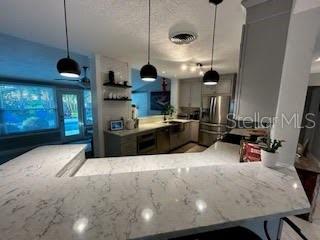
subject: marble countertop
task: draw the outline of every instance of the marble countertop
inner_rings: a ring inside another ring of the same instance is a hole
[[[134,129],[130,130],[124,129],[126,130],[112,131],[108,130],[106,131],[107,133],[116,135],[121,137],[131,135],[138,134],[147,131],[154,130],[158,129],[172,126],[172,124],[168,123],[160,122],[156,122],[154,123],[148,123],[140,124],[139,128]],[[178,122],[185,123],[193,122],[194,120],[173,119],[172,119],[167,121],[174,121]]]
[[[26,177],[53,177],[59,175],[60,171],[63,171],[66,166],[74,159],[81,161],[85,159],[84,152],[86,145],[84,144],[68,144],[64,145],[51,145],[38,147],[12,160],[0,165],[0,178],[17,177],[21,178]]]
[[[228,133],[231,134],[245,137],[258,136],[264,136],[266,134],[266,130],[264,129],[257,128],[253,129],[253,128],[248,129],[242,128],[234,128]]]
[[[150,155],[129,157],[121,157],[88,159],[76,174],[75,176],[82,176],[99,175],[120,173],[133,172],[138,172],[155,170],[187,168],[223,164],[234,164],[239,163],[240,158],[239,153],[239,145],[230,144],[230,143],[217,142],[203,152],[199,153],[177,154]]]
[[[81,239],[109,240],[142,239],[164,239],[210,230],[237,225],[252,220],[260,220],[272,217],[280,217],[306,213],[310,206],[295,170],[288,168],[269,169],[258,163],[237,163],[227,164],[229,157],[235,156],[236,147],[218,143],[204,152],[197,154],[181,154],[181,160],[173,159],[171,168],[169,162],[165,162],[138,169],[133,168],[125,173],[121,173],[119,164],[116,171],[106,171],[105,175],[84,176],[61,178],[54,177],[57,169],[51,161],[64,152],[68,152],[68,157],[71,150],[62,146],[50,146],[37,150],[47,159],[36,172],[46,171],[42,174],[23,174],[23,161],[16,161],[19,171],[4,175],[12,166],[15,170],[14,162],[6,164],[6,168],[2,168],[0,188],[0,225],[1,239],[12,240],[42,239],[49,240],[62,239],[66,240]],[[35,166],[29,164],[32,160],[34,154],[27,155],[30,159],[25,158],[26,168]],[[223,149],[230,149],[226,156],[218,152]],[[142,158],[136,165],[146,164],[146,159]],[[196,165],[197,158],[203,163],[200,167]],[[213,165],[213,161],[221,161],[221,164]],[[126,164],[130,160],[123,159],[122,164]],[[187,159],[184,166],[182,159]],[[135,158],[131,158],[132,166]],[[48,172],[52,164],[51,174]],[[166,155],[169,160],[172,155]],[[47,167],[42,165],[49,163]]]
[[[5,179],[1,182],[0,193],[0,226],[1,238],[8,240],[44,239],[49,240],[93,239],[97,240],[108,239],[165,239],[172,237],[237,225],[249,220],[260,220],[269,217],[280,217],[304,213],[308,210],[309,204],[296,172],[285,168],[274,170],[264,167],[259,163],[242,163],[244,164],[223,165],[177,169],[85,177],[63,178],[41,178],[35,177],[25,178],[23,182],[15,179]]]

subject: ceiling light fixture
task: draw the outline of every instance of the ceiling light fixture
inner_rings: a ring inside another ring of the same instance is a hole
[[[70,58],[69,45],[68,28],[67,21],[66,4],[66,0],[64,0],[64,15],[65,25],[66,37],[67,57],[65,58],[60,59],[57,64],[57,69],[60,74],[61,75],[65,77],[76,78],[77,78],[80,76],[81,72],[79,65],[76,61]]]
[[[192,66],[190,69],[191,72],[196,72],[197,68],[196,66]]]
[[[148,64],[145,65],[141,68],[140,73],[141,79],[144,81],[152,82],[156,80],[157,78],[157,70],[154,66],[150,64],[150,28],[151,10],[151,4],[150,0],[148,0],[149,10],[149,17],[148,22],[149,20],[148,27]]]
[[[319,57],[314,61],[316,62],[320,62],[320,57]]]
[[[209,3],[213,3],[215,6],[214,16],[213,29],[213,37],[212,46],[211,65],[211,69],[204,74],[203,79],[203,83],[206,85],[216,85],[219,81],[220,77],[218,72],[214,70],[213,69],[213,57],[214,51],[215,35],[216,27],[217,9],[218,5],[224,0],[209,0]]]
[[[182,64],[184,65],[181,65],[181,70],[185,71],[186,69],[187,71],[187,67],[188,68],[186,64]]]

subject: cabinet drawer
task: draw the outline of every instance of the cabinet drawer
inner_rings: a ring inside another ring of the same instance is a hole
[[[129,136],[121,137],[120,143],[121,141],[121,144],[131,143],[132,142],[136,142],[137,140],[137,136],[135,135],[127,135]]]
[[[131,141],[133,142],[129,142],[127,143],[121,144],[121,155],[124,156],[128,156],[137,155],[137,145],[136,141]]]

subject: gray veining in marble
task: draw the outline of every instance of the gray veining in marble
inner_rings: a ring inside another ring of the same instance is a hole
[[[81,162],[81,161],[85,160],[84,150],[86,145],[82,144],[67,144],[65,145],[52,145],[39,147],[32,150],[4,164],[0,165],[0,179],[5,178],[12,177],[16,178],[31,177],[43,177],[56,176],[60,172],[62,174],[63,168],[67,167],[70,162],[76,158]]]
[[[187,168],[213,165],[220,164],[230,164],[239,163],[240,159],[239,152],[239,145],[229,144],[230,143],[217,142],[203,152],[199,153],[177,154],[151,155],[143,156],[112,158],[102,158],[88,159],[76,174],[76,176],[82,176],[99,175],[120,173],[133,172],[138,172],[156,170]]]
[[[138,239],[144,237],[159,236],[163,239],[169,236],[176,236],[202,230],[209,230],[224,226],[230,226],[247,220],[257,219],[269,216],[280,217],[304,212],[309,208],[309,204],[295,171],[287,169],[283,172],[265,168],[259,163],[246,163],[235,165],[219,165],[177,170],[177,169],[98,176],[70,178],[39,178],[35,177],[27,178],[22,182],[13,180],[5,180],[0,189],[1,194],[0,203],[0,230],[2,239],[10,240],[33,239],[96,239]]]
[[[258,163],[235,163],[237,147],[219,142],[201,154],[180,154],[181,158],[174,155],[158,155],[160,164],[152,157],[148,158],[118,158],[119,164],[111,171],[107,170],[105,175],[60,178],[54,177],[60,169],[64,167],[82,151],[81,146],[50,146],[36,149],[29,153],[2,166],[0,188],[0,239],[11,240],[43,239],[48,240],[62,239],[66,240],[77,239],[95,240],[104,239],[162,239],[241,224],[250,221],[263,220],[267,218],[278,218],[307,212],[310,206],[295,170],[287,168],[269,169]],[[126,173],[120,173],[120,168],[130,160],[132,161]],[[147,166],[134,167],[134,163]],[[154,162],[146,165],[146,160]],[[183,158],[186,162],[183,166]]]

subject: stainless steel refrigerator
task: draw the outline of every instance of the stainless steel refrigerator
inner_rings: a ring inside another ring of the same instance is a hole
[[[227,133],[228,115],[230,111],[230,104],[231,98],[228,96],[213,96],[206,98],[208,102],[204,102],[203,104],[200,122],[199,137],[199,144],[206,146],[210,146],[211,145],[221,138]]]

